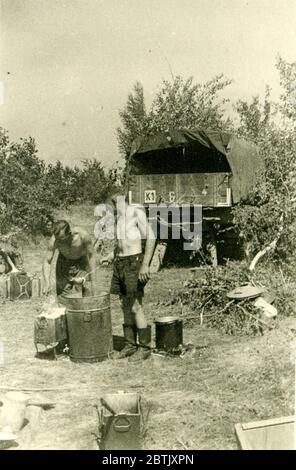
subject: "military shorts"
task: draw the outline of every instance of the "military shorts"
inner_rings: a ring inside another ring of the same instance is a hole
[[[110,293],[113,294],[122,296],[133,295],[142,297],[144,294],[144,290],[145,284],[139,280],[139,275],[140,269],[142,265],[143,259],[143,254],[133,255],[120,257],[116,257],[114,262],[113,269],[113,274],[112,278],[111,283]]]

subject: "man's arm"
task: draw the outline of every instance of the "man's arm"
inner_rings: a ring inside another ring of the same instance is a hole
[[[50,283],[51,265],[54,254],[56,248],[55,243],[55,238],[56,237],[52,236],[49,242],[48,248],[43,262],[43,274],[44,284],[43,293],[46,294],[50,293],[51,289]]]
[[[139,230],[140,230],[142,237],[146,239],[144,257],[141,268],[139,274],[139,281],[147,282],[150,278],[149,267],[154,251],[156,240],[156,238],[149,222],[147,219],[146,214],[144,209],[136,209],[137,218]]]
[[[88,234],[84,237],[84,241],[86,249],[86,253],[88,261],[89,269],[89,273],[88,280],[90,280],[92,284],[93,290],[94,290],[95,285],[94,280],[95,282],[95,273],[94,275],[96,268],[96,259],[95,252],[92,241]]]

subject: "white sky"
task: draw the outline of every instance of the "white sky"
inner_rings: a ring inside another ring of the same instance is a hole
[[[162,80],[171,78],[168,61],[174,74],[187,78],[193,74],[195,81],[205,81],[222,72],[235,81],[226,94],[234,103],[238,98],[249,99],[254,95],[263,93],[266,83],[271,85],[275,97],[279,92],[279,82],[275,64],[277,53],[290,62],[296,61],[296,0],[39,0],[2,0],[1,27],[2,68],[1,73],[4,84],[4,102],[1,107],[1,125],[8,129],[13,140],[30,135],[36,138],[40,157],[49,160],[60,159],[66,163],[78,163],[81,159],[96,157],[108,165],[119,159],[115,131],[119,123],[118,110],[123,107],[134,83],[138,80],[143,84],[148,105]]]

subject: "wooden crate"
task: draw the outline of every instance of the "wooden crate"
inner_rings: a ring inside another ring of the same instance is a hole
[[[235,430],[239,449],[244,450],[295,450],[295,419],[293,415],[288,417],[284,417],[265,420],[256,422],[252,422],[241,424],[240,423],[235,425]]]

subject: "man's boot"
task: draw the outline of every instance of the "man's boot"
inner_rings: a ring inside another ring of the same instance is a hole
[[[124,334],[125,344],[123,349],[113,356],[115,360],[116,359],[120,359],[133,355],[137,350],[136,338],[137,330],[136,325],[128,325],[124,324],[123,327]]]
[[[139,345],[137,351],[129,358],[129,362],[135,362],[139,361],[144,360],[150,357],[151,353],[151,327],[149,324],[146,328],[138,329],[138,335]]]

